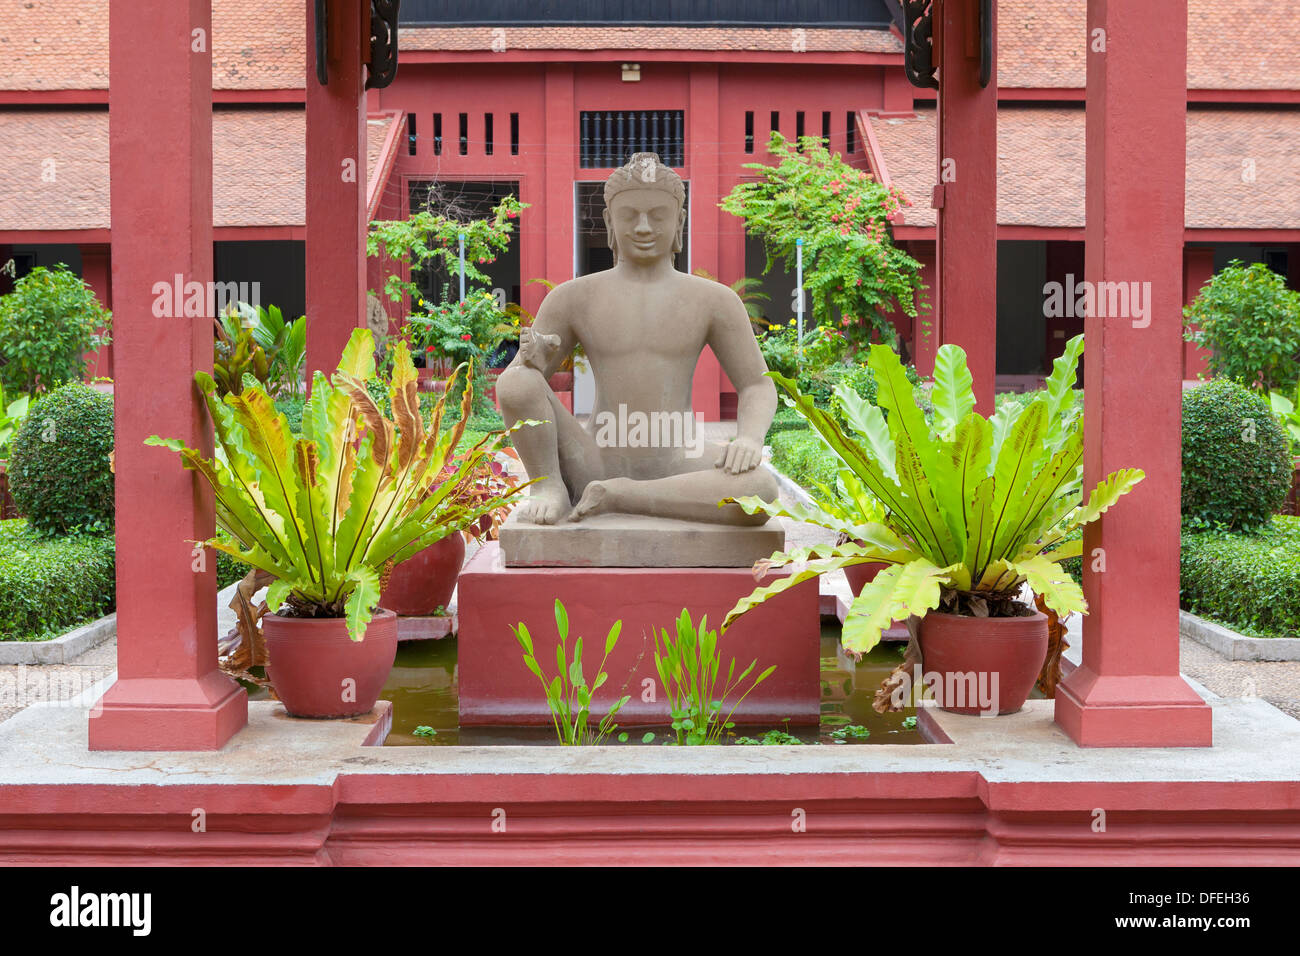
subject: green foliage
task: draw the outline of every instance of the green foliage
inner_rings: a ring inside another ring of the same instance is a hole
[[[675,624],[676,639],[665,629],[654,635],[655,644],[654,659],[656,670],[669,699],[672,730],[676,733],[676,745],[714,745],[720,742],[724,732],[734,727],[731,717],[747,695],[775,671],[775,664],[761,672],[742,693],[741,688],[758,663],[755,659],[737,676],[734,656],[730,661],[725,678],[719,683],[721,659],[718,654],[718,632],[707,630],[707,616],[701,618],[698,628],[693,624],[688,610],[684,609]],[[738,693],[725,715],[724,707]]]
[[[303,374],[306,358],[306,318],[302,316],[292,322],[286,321],[280,309],[273,304],[265,308],[259,306],[256,310],[256,324],[252,329],[255,340],[270,360],[270,380],[273,392],[280,394],[287,393],[293,396],[303,395]]]
[[[14,291],[0,298],[0,381],[9,391],[31,393],[51,390],[65,383],[83,379],[86,366],[85,355],[111,341],[107,332],[112,315],[102,307],[89,287],[62,263],[51,270],[39,266],[16,282]]]
[[[199,371],[194,377],[205,397],[216,432],[216,455],[209,459],[180,441],[153,436],[145,442],[180,452],[185,468],[199,472],[214,487],[217,527],[230,540],[214,537],[208,544],[274,576],[266,603],[277,610],[285,602],[298,617],[345,617],[351,638],[361,640],[380,592],[379,580],[387,565],[401,562],[514,499],[519,489],[500,495],[463,495],[496,445],[493,439],[456,455],[464,427],[441,431],[445,395],[435,406],[433,427],[426,429],[420,410],[416,373],[408,350],[399,342],[388,391],[394,419],[386,418],[366,386],[375,375],[373,336],[367,328],[354,330],[332,382],[317,371],[304,412],[302,437],[295,437],[264,391],[256,387],[218,399],[213,378]]]
[[[216,574],[218,589],[222,589],[243,579],[249,572],[251,568],[228,553],[218,550]]]
[[[559,743],[566,746],[598,745],[617,730],[616,715],[631,698],[627,695],[617,698],[593,728],[590,723],[592,696],[609,678],[603,667],[616,644],[621,630],[621,620],[614,623],[604,641],[604,654],[593,678],[589,683],[583,665],[583,637],[576,638],[571,657],[568,651],[569,621],[565,606],[557,599],[555,603],[555,615],[558,637],[555,653],[557,674],[549,679],[537,659],[531,634],[526,624],[522,622],[512,630],[524,653],[524,664],[542,684]]]
[[[870,730],[862,725],[850,724],[830,732],[828,735],[831,739],[837,742],[844,742],[850,739],[865,739],[870,737]]]
[[[41,534],[58,535],[76,530],[92,532],[112,530],[114,515],[114,481],[109,458],[114,446],[113,398],[79,382],[71,382],[39,398],[12,439],[8,465],[10,488],[18,511],[29,519],[32,527]]]
[[[795,272],[798,239],[803,241],[805,288],[811,300],[811,313],[816,325],[831,327],[839,321],[849,342],[862,348],[875,338],[891,344],[896,337],[892,323],[883,313],[899,307],[908,315],[915,315],[914,294],[921,288],[920,265],[893,243],[887,225],[909,201],[895,186],[887,188],[827,150],[818,137],[804,137],[795,145],[773,130],[768,149],[777,164],[753,163],[744,166],[758,175],[758,180],[739,183],[719,206],[744,220],[748,234],[762,239],[766,251],[765,275],[778,261],[786,272]]]
[[[841,543],[800,548],[775,555],[764,564],[771,568],[790,567],[792,573],[742,599],[728,614],[726,625],[762,602],[812,577],[851,565],[876,562],[888,564],[851,604],[844,626],[843,647],[857,655],[873,648],[890,622],[924,614],[939,607],[992,616],[1016,614],[1015,594],[1025,582],[1061,615],[1087,611],[1081,588],[1060,569],[1059,561],[1079,555],[1081,545],[1064,543],[1072,531],[1100,516],[1145,475],[1136,468],[1111,473],[1082,504],[1082,421],[1069,398],[1084,340],[1077,335],[1056,362],[1044,393],[1020,413],[1008,406],[989,420],[976,413],[972,379],[963,350],[951,344],[940,347],[930,394],[934,420],[927,423],[899,358],[887,345],[872,345],[869,363],[876,377],[878,406],[868,404],[842,387],[838,389],[850,427],[848,432],[781,375],[769,372],[843,463],[834,495],[825,487],[812,505],[785,506],[751,497],[736,500],[747,513],[786,517],[834,530]]]
[[[1181,551],[1180,604],[1184,609],[1241,631],[1267,637],[1300,637],[1300,517],[1278,515],[1254,532],[1231,532],[1220,530],[1204,532],[1183,531]]]
[[[214,322],[214,364],[213,377],[218,396],[238,395],[243,392],[246,382],[254,383],[263,390],[273,391],[271,384],[271,361],[254,336],[252,328],[241,325],[237,315],[228,313]]]
[[[420,289],[414,278],[421,272],[440,264],[448,275],[459,276],[459,234],[465,234],[465,272],[467,285],[491,286],[491,279],[476,266],[494,262],[497,255],[507,250],[514,230],[513,221],[527,205],[508,195],[494,208],[491,217],[479,220],[460,221],[426,211],[416,212],[406,220],[372,221],[367,239],[368,257],[382,256],[396,265],[385,279],[382,293],[395,303],[408,296],[413,306],[420,298]]]
[[[26,394],[20,394],[15,397],[6,395],[2,384],[0,384],[0,460],[6,456],[9,443],[19,427],[25,419],[30,409],[31,397]]]
[[[819,484],[834,485],[840,463],[816,432],[806,428],[788,428],[771,434],[768,440],[772,448],[772,466],[806,489],[813,489]]]
[[[50,639],[112,611],[115,603],[115,555],[113,535],[83,535],[50,539],[40,536],[24,519],[0,521],[0,640],[38,641]]]
[[[1245,267],[1240,260],[1232,260],[1225,269],[1216,274],[1184,311],[1187,339],[1210,350],[1209,368],[1216,377],[1226,377],[1248,387],[1265,391],[1293,388],[1300,379],[1300,293],[1287,287],[1285,279],[1260,262]]]
[[[1281,392],[1275,391],[1269,393],[1269,402],[1273,412],[1283,427],[1290,443],[1291,452],[1293,456],[1300,456],[1300,384],[1298,382],[1294,394],[1289,396]],[[0,448],[4,442],[0,440]]]
[[[1184,392],[1182,414],[1182,514],[1193,529],[1221,525],[1231,528],[1254,528],[1268,521],[1285,503],[1293,472],[1287,437],[1263,397],[1227,379],[1216,379]]]
[[[766,732],[762,737],[757,739],[746,736],[736,737],[734,744],[744,746],[765,746],[802,745],[803,741],[786,731],[773,729]]]

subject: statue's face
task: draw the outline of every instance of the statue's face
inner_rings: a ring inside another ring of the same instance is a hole
[[[669,256],[680,248],[680,233],[684,219],[684,211],[674,197],[659,189],[629,189],[616,194],[604,214],[606,224],[616,245],[618,258],[636,262],[648,262]]]

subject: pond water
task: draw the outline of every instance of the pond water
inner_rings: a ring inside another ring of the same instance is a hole
[[[549,726],[534,728],[460,728],[458,723],[456,638],[410,642],[400,645],[394,667],[380,698],[393,702],[393,725],[385,746],[501,745],[510,744],[556,745],[555,731]],[[821,719],[819,728],[796,728],[789,732],[803,743],[832,745],[921,744],[926,742],[915,726],[915,710],[909,709],[893,714],[876,715],[871,706],[876,688],[901,659],[902,644],[882,644],[857,663],[838,653],[839,624],[824,625],[821,644]],[[607,742],[611,745],[640,745],[647,730],[657,732],[651,747],[671,738],[671,729],[639,726],[628,730],[628,743],[621,744],[612,736]],[[737,727],[733,736],[760,739],[769,731],[786,731],[782,726]],[[434,730],[433,736],[415,735],[418,727]]]

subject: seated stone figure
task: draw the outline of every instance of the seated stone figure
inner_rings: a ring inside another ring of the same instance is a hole
[[[681,249],[685,218],[683,181],[653,153],[639,153],[610,177],[604,188],[606,228],[615,263],[611,269],[561,283],[546,296],[531,328],[522,330],[519,353],[497,383],[497,394],[507,424],[529,418],[547,423],[518,430],[512,438],[529,477],[541,477],[516,513],[520,522],[542,524],[581,520],[599,514],[629,514],[715,524],[762,525],[767,518],[747,515],[735,504],[718,507],[722,498],[752,495],[775,501],[778,491],[774,476],[761,465],[764,440],[778,399],[741,299],[726,285],[675,270],[672,256]],[[710,346],[738,391],[738,435],[727,444],[705,444],[692,411],[692,377],[704,346]],[[562,404],[546,382],[579,343],[590,363],[597,387],[593,412],[585,428]]]

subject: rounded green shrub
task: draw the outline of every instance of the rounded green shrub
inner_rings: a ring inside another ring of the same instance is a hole
[[[1290,486],[1293,469],[1286,436],[1263,397],[1226,379],[1217,379],[1184,392],[1182,418],[1182,513],[1192,527],[1219,526],[1236,529],[1256,528],[1266,522],[1284,505]]]
[[[46,536],[63,534],[73,530],[104,531],[113,528],[114,506],[114,480],[109,459],[114,443],[113,398],[81,383],[68,383],[37,400],[12,442],[8,467],[11,492],[20,513],[27,517],[32,528]]]

